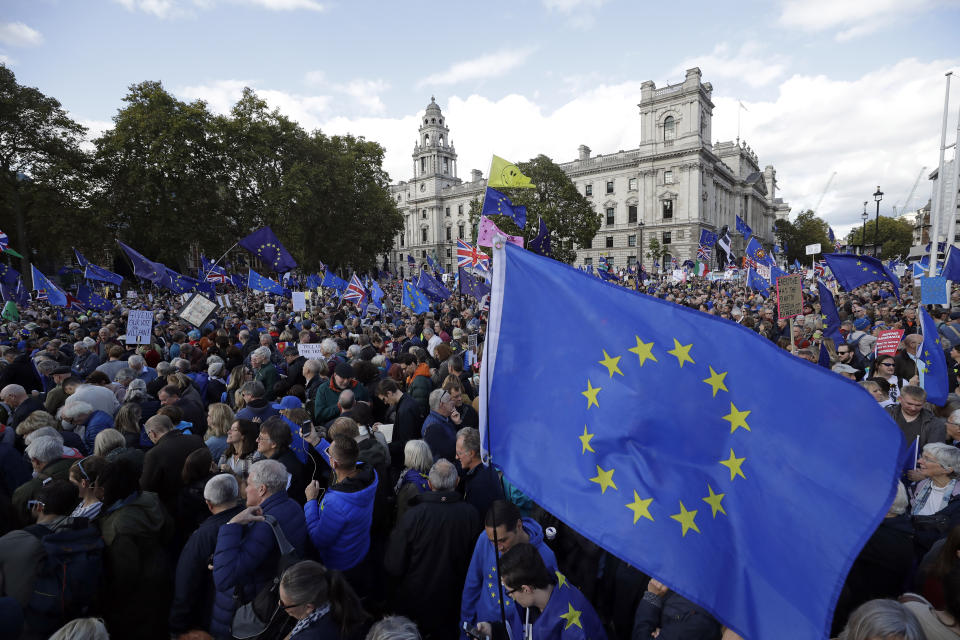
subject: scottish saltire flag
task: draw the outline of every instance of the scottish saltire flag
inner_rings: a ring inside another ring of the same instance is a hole
[[[322,286],[332,288],[342,292],[347,288],[348,284],[345,280],[335,275],[332,270],[327,270],[322,282]]]
[[[514,206],[510,201],[506,195],[488,186],[486,189],[484,201],[482,206],[481,215],[501,215],[510,217],[519,228],[523,229],[526,223],[527,210],[525,206]]]
[[[33,265],[31,265],[31,272],[33,285],[32,290],[39,292],[38,299],[44,299],[54,306],[66,306],[67,303],[66,294],[55,285]]]
[[[79,267],[84,268],[89,262],[79,251],[74,248],[73,250],[78,263]]]
[[[431,269],[440,273],[445,273],[441,266],[429,256],[427,256],[427,262]]]
[[[239,245],[258,257],[269,267],[276,272],[284,272],[297,268],[297,263],[289,252],[282,244],[269,226],[257,230],[239,241]]]
[[[431,275],[425,271],[421,271],[417,287],[431,300],[435,302],[440,302],[449,299],[453,294]]]
[[[770,265],[774,264],[774,260],[755,237],[751,237],[746,247],[745,253],[759,264]]]
[[[749,268],[746,283],[748,287],[762,293],[765,297],[769,297],[769,284],[755,269]]]
[[[843,345],[847,342],[840,330],[841,324],[834,299],[832,294],[822,282],[818,280],[817,284],[821,308],[821,315],[823,326],[823,333],[824,337],[833,339],[835,346]]]
[[[944,350],[939,341],[939,335],[936,325],[923,305],[919,305],[919,314],[923,339],[917,365],[919,370],[920,386],[924,388],[927,393],[927,401],[937,406],[941,406],[946,403],[949,392],[949,375]]]
[[[247,280],[247,288],[275,294],[279,295],[283,295],[283,289],[281,285],[275,281],[259,274],[249,268]]]
[[[118,286],[122,285],[123,278],[120,275],[86,261],[83,273],[83,278],[87,280],[93,280],[106,282]]]
[[[479,267],[484,270],[489,270],[489,255],[481,251],[476,247],[467,243],[458,238],[456,252],[458,263],[458,267],[470,267],[472,268]]]
[[[360,305],[366,298],[367,294],[362,283],[355,273],[354,274],[342,295],[342,299],[352,302],[356,305]]]
[[[166,272],[166,268],[163,264],[149,260],[127,245],[122,242],[118,241],[119,246],[121,247],[131,261],[135,275],[143,279],[147,280],[160,287],[169,287],[170,283],[169,278]]]
[[[948,249],[946,258],[940,274],[943,277],[954,282],[960,282],[960,249],[952,245]],[[893,267],[887,267],[892,271]]]
[[[899,429],[873,398],[854,383],[797,358],[743,326],[678,305],[590,280],[570,267],[509,245],[497,250],[484,365],[490,368],[480,392],[483,445],[491,460],[517,488],[588,539],[705,608],[741,636],[754,639],[805,640],[828,637],[834,606],[852,563],[884,517],[894,496],[904,442]],[[550,375],[529,375],[531,365],[542,368],[549,361]],[[550,464],[531,464],[532,452]],[[530,331],[530,318],[537,318],[537,331]]]
[[[890,282],[898,299],[899,299],[899,279],[886,268],[880,260],[867,256],[860,256],[853,254],[824,254],[824,260],[841,286],[850,291],[869,282],[880,281]]]
[[[737,215],[735,225],[736,231],[740,233],[745,238],[749,238],[753,232],[751,228],[743,221],[739,215]]]
[[[532,239],[528,245],[528,249],[540,255],[551,256],[552,252],[550,236],[549,231],[545,222],[541,216],[538,223],[538,234]]]
[[[459,290],[461,294],[469,295],[478,300],[482,299],[486,295],[490,293],[491,289],[483,280],[475,277],[460,267],[458,274],[459,278]]]
[[[8,284],[15,284],[20,276],[19,272],[6,264],[0,263],[0,282]]]
[[[429,304],[422,293],[408,281],[404,280],[401,304],[409,308],[415,313],[419,314],[429,310]]]
[[[85,308],[90,309],[94,309],[102,311],[109,311],[113,309],[113,304],[104,298],[94,293],[90,287],[82,283],[78,288],[76,297]]]

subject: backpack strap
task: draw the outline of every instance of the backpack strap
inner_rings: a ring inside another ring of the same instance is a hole
[[[271,515],[265,515],[264,517],[265,521],[272,529],[280,551],[282,555],[288,555],[294,551],[293,545],[289,542],[275,517]]]

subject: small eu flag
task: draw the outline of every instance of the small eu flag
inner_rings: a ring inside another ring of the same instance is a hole
[[[94,280],[106,282],[119,287],[122,283],[123,279],[120,275],[98,266],[91,263],[87,262],[84,269],[83,278],[87,280]]]
[[[324,278],[322,282],[322,286],[335,289],[341,292],[347,289],[348,284],[345,280],[335,275],[332,270],[328,269],[325,273]]]
[[[747,286],[761,293],[766,297],[769,297],[768,283],[756,270],[751,268],[752,269],[748,269]]]
[[[743,221],[738,214],[736,217],[736,222],[735,226],[737,231],[745,238],[747,238],[751,236],[753,232],[751,227],[750,227]]]
[[[503,215],[511,218],[520,229],[523,229],[526,223],[527,210],[525,206],[514,206],[506,195],[492,188],[487,187],[481,213],[481,215]]]
[[[52,306],[67,306],[66,294],[57,287],[43,274],[38,270],[35,266],[31,265],[33,288],[34,291],[38,291]]]
[[[484,446],[491,460],[518,489],[591,541],[703,607],[744,638],[794,640],[828,637],[835,603],[852,563],[886,514],[894,496],[904,444],[900,430],[875,400],[855,383],[791,355],[745,327],[695,310],[600,283],[571,267],[507,244],[496,250],[493,288],[480,396]]]
[[[113,309],[113,304],[102,297],[96,294],[85,284],[80,284],[77,290],[77,298],[84,307],[88,309],[96,309],[102,311],[109,311]]]
[[[131,261],[135,275],[143,279],[147,280],[160,287],[170,287],[169,277],[166,272],[166,268],[163,264],[149,260],[141,254],[122,242],[117,242]]]
[[[251,269],[249,269],[247,281],[247,287],[250,289],[258,290],[279,295],[283,295],[283,289],[280,284],[259,274]]]
[[[491,291],[490,286],[486,284],[483,280],[474,276],[461,267],[459,270],[459,287],[461,294],[470,295],[479,301]]]
[[[899,300],[899,282],[897,277],[887,269],[881,261],[873,257],[851,254],[826,253],[823,257],[839,284],[849,291],[868,283],[876,281],[884,281],[892,284],[896,295]]]
[[[289,252],[282,244],[269,226],[257,230],[239,241],[239,245],[257,256],[274,271],[282,273],[297,268],[297,263]]]
[[[822,317],[824,328],[823,335],[834,340],[834,343],[836,347],[847,343],[840,330],[841,324],[834,299],[832,294],[822,282],[818,280],[817,284]]]
[[[419,314],[429,310],[429,305],[423,295],[410,281],[403,280],[403,290],[401,304],[409,308],[415,313]]]
[[[946,403],[949,392],[949,380],[944,348],[939,344],[939,335],[936,325],[923,305],[919,305],[919,310],[923,340],[921,350],[918,354],[921,385],[927,393],[927,401],[936,406],[941,406]]]

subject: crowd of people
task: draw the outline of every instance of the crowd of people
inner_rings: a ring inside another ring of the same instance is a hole
[[[0,333],[0,638],[361,638],[409,640],[477,637],[737,639],[708,611],[582,537],[482,461],[478,397],[486,316],[473,298],[454,296],[418,316],[401,305],[398,284],[384,282],[383,309],[365,317],[352,305],[315,295],[309,310],[294,312],[290,301],[255,293],[237,293],[200,328],[179,319],[180,297],[159,294],[123,300],[113,311],[87,313],[34,303]],[[888,412],[910,442],[919,437],[920,459],[906,474],[887,517],[867,543],[850,572],[837,606],[832,635],[850,639],[960,637],[960,396],[951,395],[945,406],[930,405],[919,383],[917,303],[875,284],[836,294],[844,341],[826,344],[836,376],[857,380]],[[794,324],[777,319],[776,303],[737,283],[695,279],[689,283],[655,282],[646,293],[742,324],[801,358],[818,363],[823,338],[820,300],[811,292]],[[960,367],[960,291],[949,309],[933,309],[956,389]],[[153,310],[152,340],[127,344],[125,315],[133,307]],[[896,355],[876,355],[875,344],[880,330],[902,328],[905,336]]]

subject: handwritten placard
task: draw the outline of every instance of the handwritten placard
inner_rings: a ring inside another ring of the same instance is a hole
[[[146,344],[150,342],[153,318],[152,311],[148,310],[129,310],[126,331],[126,344]]]
[[[778,318],[783,319],[794,317],[800,314],[802,310],[802,279],[799,274],[792,274],[776,278],[777,292]]]
[[[303,356],[308,359],[322,359],[321,345],[318,343],[302,343],[298,345],[298,350],[301,356]]]
[[[204,325],[217,308],[217,303],[202,295],[194,293],[187,301],[178,313],[179,317],[194,326],[199,328]]]

